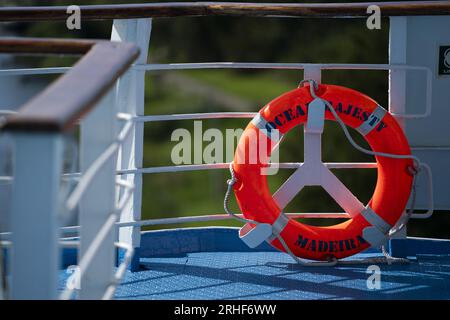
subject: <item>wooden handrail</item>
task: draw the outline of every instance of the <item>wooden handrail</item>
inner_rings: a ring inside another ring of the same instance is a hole
[[[2,129],[9,131],[25,131],[62,132],[71,129],[81,117],[91,110],[95,105],[112,86],[117,79],[126,71],[139,54],[139,48],[133,44],[105,41],[79,40],[38,39],[28,38],[0,38],[0,53],[37,54],[85,54],[69,71],[19,109],[17,114],[9,116]]]
[[[367,7],[372,4],[380,6],[382,16],[433,15],[450,15],[450,1],[408,1],[406,2],[380,2],[348,3],[327,3],[315,4],[293,3],[237,3],[215,2],[184,2],[162,3],[103,5],[84,5],[80,6],[82,19],[89,20],[126,19],[152,17],[205,16],[219,16],[223,15],[234,16],[267,16],[290,17],[367,17]],[[34,7],[8,7],[0,8],[0,21],[37,21],[64,20],[68,18],[67,6],[38,6]]]

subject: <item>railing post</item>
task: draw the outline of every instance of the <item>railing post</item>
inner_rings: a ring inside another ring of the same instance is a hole
[[[145,71],[141,70],[131,69],[119,80],[116,86],[116,98],[119,112],[127,113],[133,116],[137,116],[144,115]],[[147,64],[148,51],[152,24],[152,19],[135,19],[133,20],[114,20],[111,38],[112,41],[116,41],[133,42],[140,48],[140,55],[135,64]],[[143,163],[143,134],[144,124],[141,122],[136,122],[132,133],[127,138],[122,145],[119,153],[118,166],[119,169],[128,169],[141,168]],[[136,173],[122,176],[122,179],[126,180],[134,186],[134,192],[127,204],[120,214],[120,222],[131,222],[141,219],[142,193],[142,174]],[[133,245],[135,254],[129,268],[134,271],[139,269],[140,227],[126,227],[119,230],[119,241]],[[119,258],[123,253],[119,249]]]
[[[58,211],[59,189],[62,166],[62,138],[60,134],[54,133],[35,133],[29,134],[20,132],[12,134],[14,145],[14,179],[12,195],[11,220],[13,249],[11,265],[12,278],[10,299],[57,299],[57,284],[59,263],[58,244],[59,234]]]
[[[101,228],[112,214],[116,214],[115,182],[116,158],[114,155],[108,159],[98,171],[81,198],[80,205],[80,244],[79,261],[84,255]],[[109,92],[98,105],[81,123],[80,158],[81,171],[83,175],[93,162],[115,141],[117,133],[117,126],[116,109],[113,92]],[[114,244],[116,233],[113,227],[99,247],[91,262],[81,277],[80,299],[100,299],[114,278],[115,251]]]

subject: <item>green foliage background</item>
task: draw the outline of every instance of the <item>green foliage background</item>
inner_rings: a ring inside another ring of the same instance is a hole
[[[382,30],[367,30],[364,19],[298,19],[227,17],[203,17],[199,18],[154,19],[149,57],[150,63],[231,61],[238,62],[388,63],[388,20],[382,19]],[[295,88],[303,75],[300,71],[211,70],[201,71],[173,71],[157,73],[147,73],[146,80],[145,108],[146,114],[160,114],[226,111],[257,111],[268,102],[284,92]],[[223,213],[223,197],[228,176],[227,170],[144,175],[143,200],[143,219],[152,218]],[[83,38],[110,38],[112,21],[83,22],[81,31],[68,31],[63,22],[12,23],[6,27],[21,36]],[[146,124],[145,131],[144,166],[171,165],[170,154],[175,143],[170,140],[172,131],[177,128],[185,128],[193,132],[193,121],[172,121]],[[377,100],[383,106],[387,106],[387,71],[324,71],[322,82],[347,86],[363,92]],[[372,157],[361,154],[351,147],[336,123],[327,123],[323,139],[323,161],[373,161]],[[309,188],[302,191],[287,208],[287,212],[337,212],[341,210],[321,188]],[[376,180],[376,170],[353,170],[335,170],[339,178],[365,203],[370,199]],[[412,222],[409,233],[416,235],[449,237],[449,219],[437,215],[428,221]],[[302,129],[298,128],[288,135],[281,147],[280,161],[301,161],[303,157]],[[78,1],[51,0],[45,1],[29,0],[25,1],[10,1],[6,4],[27,5],[54,5],[120,3],[125,1],[102,0]],[[44,66],[72,65],[74,58],[28,58],[19,60],[24,64]],[[247,120],[208,120],[203,123],[204,130],[214,126],[223,131],[228,128],[245,128]],[[291,170],[281,170],[276,176],[268,177],[273,191],[291,174]],[[228,220],[213,225],[240,225]],[[313,219],[307,223],[324,224],[330,222]],[[359,143],[367,147],[359,136],[353,135]],[[50,81],[54,77],[46,77],[44,81]]]

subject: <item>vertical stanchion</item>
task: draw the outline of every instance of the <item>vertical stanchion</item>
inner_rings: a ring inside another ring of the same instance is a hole
[[[52,133],[40,133],[32,132],[31,134],[23,133],[13,133],[14,151],[14,179],[12,195],[11,220],[12,234],[12,265],[10,269],[12,274],[10,299],[57,299],[57,286],[59,262],[58,247],[59,230],[58,213],[59,188],[62,166],[62,138],[60,134]]]
[[[133,116],[139,116],[144,115],[145,75],[145,70],[137,70],[132,68],[119,80],[116,86],[116,97],[119,112],[127,113]],[[140,55],[136,62],[137,65],[147,63],[148,52],[152,23],[152,19],[136,19],[132,20],[114,20],[111,38],[112,41],[134,42],[140,49]],[[129,135],[122,145],[118,159],[118,169],[128,169],[141,168],[143,161],[143,136],[144,126],[143,122],[136,122],[132,134]],[[120,222],[131,222],[141,219],[142,191],[142,173],[127,174],[122,178],[131,183],[134,187],[133,193],[127,204],[120,214]],[[134,256],[130,266],[131,271],[135,271],[139,269],[140,227],[126,227],[119,230],[119,241],[132,245],[134,249]],[[124,254],[119,249],[119,261]]]
[[[112,156],[100,167],[84,193],[80,201],[80,244],[79,261],[84,255],[96,236],[111,214],[115,214],[115,184],[116,156]],[[113,92],[109,92],[99,104],[81,123],[80,158],[81,171],[83,175],[94,161],[116,140],[117,128],[116,110]],[[100,299],[114,278],[115,250],[114,246],[115,238],[115,231],[113,227],[108,233],[96,252],[81,278],[80,299]]]

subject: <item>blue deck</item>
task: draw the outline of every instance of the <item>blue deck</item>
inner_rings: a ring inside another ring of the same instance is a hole
[[[140,253],[139,271],[135,272],[128,271],[116,293],[116,299],[291,299],[450,299],[450,241],[442,240],[420,239],[393,240],[390,244],[390,251],[397,256],[407,256],[412,259],[410,264],[379,265],[381,269],[381,288],[377,290],[369,290],[366,284],[367,276],[367,264],[349,265],[341,265],[334,267],[303,267],[295,264],[287,254],[275,251],[268,245],[264,245],[255,250],[249,250],[238,238],[236,228],[204,228],[202,229],[182,229],[148,232],[142,233],[142,247]],[[378,252],[370,251],[355,256],[359,258],[382,255]],[[62,271],[61,282],[62,287],[67,275]]]

